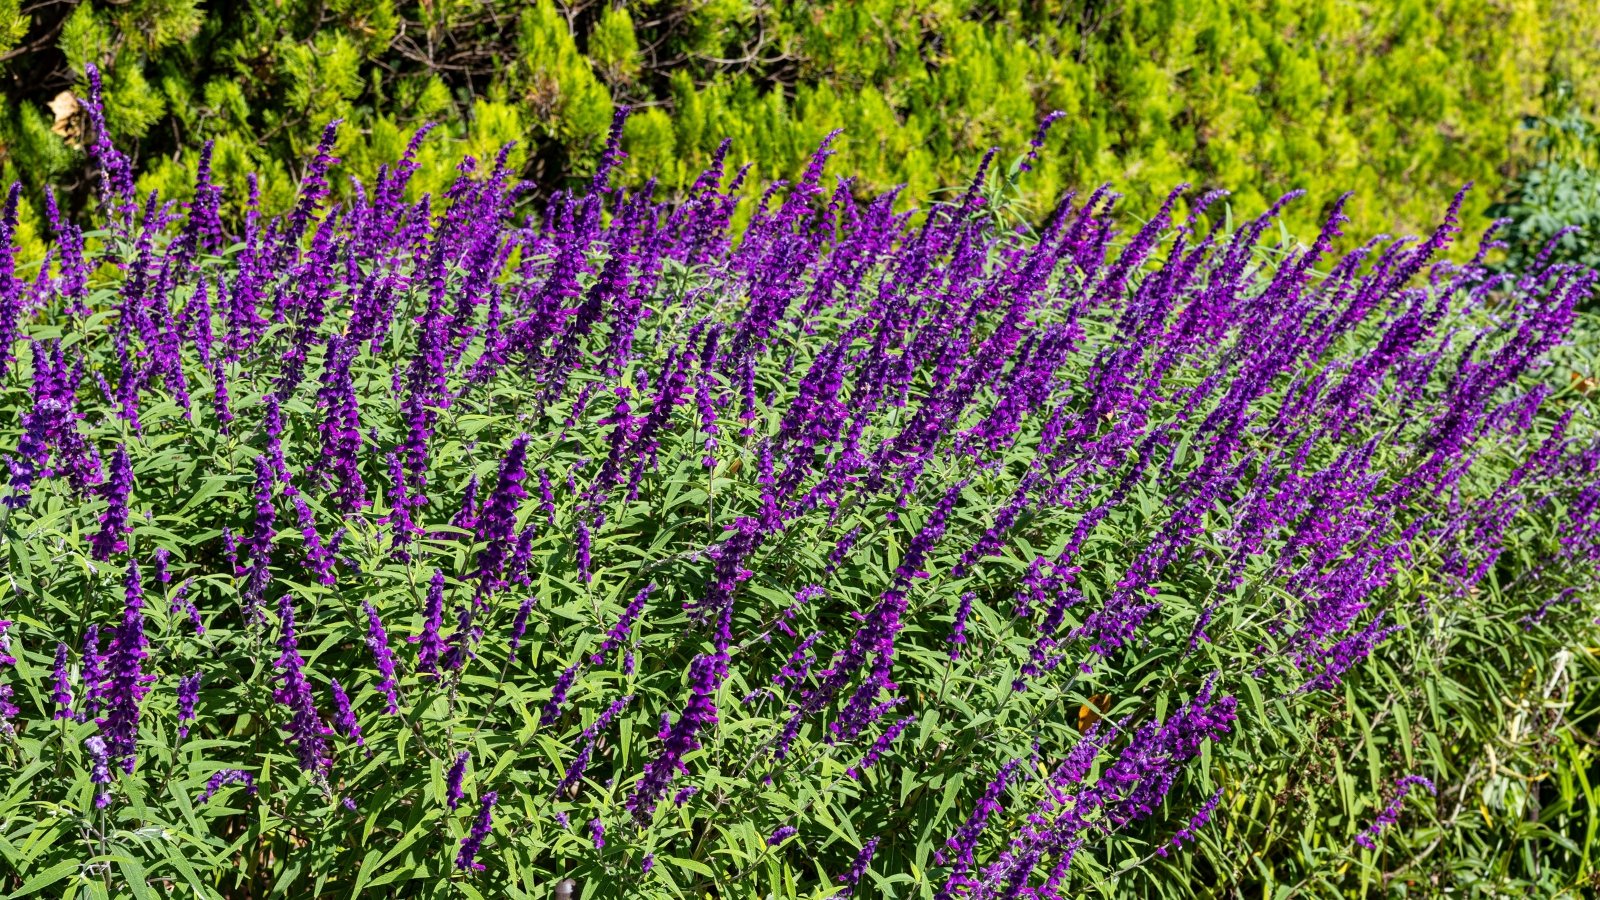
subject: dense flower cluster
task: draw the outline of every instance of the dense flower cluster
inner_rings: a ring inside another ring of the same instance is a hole
[[[625,111],[587,188],[560,193],[537,215],[501,157],[463,162],[459,179],[435,197],[408,188],[423,135],[342,206],[328,202],[339,129],[324,132],[292,213],[220,239],[208,167],[189,205],[134,197],[124,156],[99,138],[104,240],[63,227],[45,266],[0,284],[17,332],[5,383],[6,529],[31,567],[4,598],[21,606],[0,655],[37,652],[35,691],[7,691],[0,714],[24,701],[72,739],[30,741],[87,772],[97,806],[135,797],[122,779],[177,777],[197,807],[239,782],[285,858],[326,830],[330,855],[370,846],[387,867],[453,851],[457,878],[572,856],[645,894],[660,876],[717,878],[700,858],[785,859],[860,893],[873,866],[944,897],[1060,897],[1075,890],[1073,860],[1131,839],[1166,855],[1226,811],[1197,760],[1236,797],[1251,748],[1233,735],[1315,707],[1437,605],[1494,601],[1531,630],[1573,621],[1600,554],[1600,447],[1590,414],[1549,384],[1547,363],[1568,338],[1595,273],[1548,263],[1518,274],[1445,260],[1461,198],[1423,241],[1373,241],[1339,258],[1340,208],[1311,245],[1269,244],[1273,211],[1235,227],[1181,190],[1131,235],[1118,232],[1110,189],[1063,198],[1036,230],[1007,217],[1003,201],[1039,149],[1003,172],[992,156],[967,188],[917,216],[825,177],[832,135],[794,182],[769,189],[737,235],[739,181],[718,162],[677,202],[611,187]],[[1564,525],[1531,569],[1502,551],[1557,508]],[[931,835],[922,861],[896,837],[852,831],[914,820]],[[380,878],[362,851],[329,878]],[[1412,778],[1358,843],[1393,825]]]

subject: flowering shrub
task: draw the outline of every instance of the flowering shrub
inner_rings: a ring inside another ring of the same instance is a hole
[[[1110,190],[1063,199],[1039,232],[1008,222],[1005,198],[1035,159],[998,172],[991,156],[968,189],[916,219],[824,182],[827,142],[798,182],[769,189],[742,235],[730,234],[741,177],[713,166],[677,205],[611,187],[621,116],[592,185],[525,216],[503,161],[467,161],[443,196],[402,201],[416,146],[340,206],[326,200],[335,169],[330,125],[290,213],[224,236],[206,169],[183,207],[132,194],[128,161],[104,137],[92,148],[103,179],[99,228],[55,220],[52,257],[36,270],[0,269],[5,538],[0,888],[21,893],[97,893],[545,896],[566,877],[586,896],[1062,896],[1091,887],[1358,879],[1396,865],[1387,848],[1450,844],[1483,734],[1458,735],[1449,712],[1484,694],[1456,666],[1462,643],[1513,672],[1586,635],[1600,533],[1600,455],[1591,406],[1556,367],[1594,273],[1540,262],[1516,277],[1441,261],[1461,198],[1426,241],[1375,241],[1337,260],[1338,209],[1311,247],[1264,244],[1277,208],[1231,232],[1160,214],[1129,234],[1116,229]],[[1285,848],[1297,821],[1317,828]]]

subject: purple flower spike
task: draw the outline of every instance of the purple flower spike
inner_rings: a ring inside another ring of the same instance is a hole
[[[422,633],[412,640],[418,643],[417,662],[417,670],[421,673],[436,673],[441,656],[447,648],[440,634],[443,610],[444,576],[442,570],[436,569],[429,585]]]
[[[331,691],[334,698],[336,713],[335,724],[340,731],[355,741],[358,746],[364,746],[364,738],[359,723],[347,694],[337,679],[332,679],[330,685]]]
[[[522,483],[526,476],[527,435],[522,435],[514,440],[501,465],[496,485],[477,518],[476,542],[486,545],[477,556],[477,574],[480,594],[485,595],[507,585],[506,563],[516,545],[517,536],[516,527],[517,512],[522,500],[529,496]]]
[[[650,594],[655,588],[655,583],[649,583],[633,599],[607,634],[599,647],[590,657],[590,665],[602,665],[610,652],[621,646],[626,642],[633,624],[639,616]]]
[[[147,656],[142,607],[142,585],[137,564],[130,561],[126,582],[124,614],[121,623],[113,632],[111,645],[107,655],[106,681],[103,687],[104,713],[98,721],[109,759],[128,773],[133,773],[141,702],[155,676],[144,674],[142,666]]]
[[[874,836],[865,843],[848,871],[837,880],[844,886],[838,897],[852,897],[855,890],[868,870],[880,839]]]
[[[388,637],[377,611],[370,601],[363,601],[363,609],[368,621],[367,644],[373,655],[380,679],[377,689],[385,698],[388,712],[392,714],[398,712],[395,657],[388,643]]]
[[[455,810],[464,796],[463,782],[466,768],[470,755],[468,751],[460,751],[446,775],[446,799],[448,807]]]
[[[535,597],[530,596],[521,603],[514,619],[509,640],[509,648],[511,655],[515,657],[525,633],[531,611],[536,601]]]
[[[105,677],[107,659],[102,650],[99,627],[91,623],[86,629],[83,641],[81,679],[84,689],[84,704],[83,709],[77,719],[82,721],[98,715],[104,694],[103,684]]]
[[[109,505],[100,518],[100,529],[91,539],[91,552],[95,559],[106,560],[114,553],[127,551],[126,535],[128,531],[128,502],[133,486],[133,475],[130,461],[125,445],[119,444],[112,458],[109,477],[100,490]]]
[[[224,788],[232,784],[243,783],[246,787],[248,793],[254,795],[257,790],[253,776],[241,770],[235,769],[222,769],[213,774],[208,780],[206,787],[196,798],[195,805],[203,805]]]
[[[1171,849],[1182,849],[1186,841],[1192,843],[1196,841],[1198,833],[1210,820],[1223,795],[1223,788],[1219,787],[1200,807],[1185,826],[1175,834],[1169,844],[1158,848],[1156,853],[1165,858]]]
[[[197,671],[181,678],[177,690],[177,698],[179,719],[180,723],[179,734],[180,738],[187,738],[189,730],[188,724],[197,720],[195,711],[202,675],[201,671]]]
[[[69,720],[73,718],[72,710],[73,698],[69,668],[69,649],[65,643],[58,643],[53,670],[53,684],[52,703],[56,708],[52,718],[59,720]]]
[[[578,670],[578,663],[574,663],[563,671],[553,686],[551,696],[542,709],[540,720],[541,727],[547,727],[553,724],[560,716],[562,706],[566,700],[568,692],[576,677]]]
[[[1436,794],[1436,788],[1431,781],[1421,776],[1407,775],[1397,781],[1395,794],[1388,803],[1378,814],[1373,822],[1366,830],[1355,837],[1355,843],[1369,850],[1376,850],[1376,839],[1387,826],[1397,823],[1404,800],[1413,786],[1421,786],[1431,795]]]
[[[102,786],[102,789],[96,792],[94,801],[96,808],[104,808],[110,803],[109,790],[104,787],[112,782],[108,749],[105,740],[99,735],[92,735],[85,740],[85,746],[89,754],[91,767],[91,783]]]
[[[304,660],[298,652],[292,594],[284,594],[278,602],[282,630],[279,642],[280,655],[277,661],[279,686],[274,693],[274,700],[288,710],[289,720],[284,726],[303,770],[319,779],[325,778],[332,762],[327,743],[327,735],[332,732],[322,721],[315,707],[310,684],[303,672]]]
[[[482,796],[479,813],[468,836],[463,839],[455,863],[458,869],[480,871],[485,867],[475,861],[484,840],[490,833],[492,825],[492,809],[498,798],[497,792],[491,791]]]

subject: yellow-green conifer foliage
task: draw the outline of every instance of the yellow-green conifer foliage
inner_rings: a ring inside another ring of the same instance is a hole
[[[1496,191],[1522,162],[1521,116],[1543,114],[1543,89],[1555,79],[1573,83],[1579,105],[1592,110],[1600,96],[1600,4],[1571,0],[856,0],[849,2],[654,0],[639,3],[478,0],[234,0],[218,8],[192,0],[103,0],[42,6],[35,0],[0,1],[0,75],[27,89],[9,91],[0,112],[0,176],[24,181],[36,206],[43,184],[55,183],[79,203],[89,198],[81,145],[47,105],[60,89],[81,91],[85,63],[107,71],[108,118],[124,142],[135,142],[145,185],[181,197],[202,141],[216,141],[217,167],[238,213],[246,168],[264,169],[263,202],[270,210],[291,202],[293,180],[325,122],[345,119],[338,150],[357,171],[370,174],[425,121],[442,122],[414,185],[421,191],[445,184],[462,149],[489,167],[501,141],[518,141],[510,160],[548,192],[591,167],[616,103],[637,107],[626,133],[632,177],[657,176],[668,192],[690,183],[724,137],[734,139],[733,162],[752,164],[751,182],[794,176],[825,133],[844,128],[836,165],[868,193],[904,184],[906,205],[927,203],[936,187],[962,182],[991,145],[1008,161],[1024,150],[1040,116],[1064,111],[1028,184],[1035,210],[1064,189],[1112,182],[1135,214],[1147,212],[1177,183],[1230,188],[1235,210],[1257,210],[1291,189],[1309,193],[1288,215],[1295,231],[1308,232],[1339,193],[1356,192],[1350,212],[1361,231],[1414,232],[1431,224],[1447,194],[1474,180],[1466,225],[1480,228]]]

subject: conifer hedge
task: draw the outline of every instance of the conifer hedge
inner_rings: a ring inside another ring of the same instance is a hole
[[[902,209],[963,178],[990,145],[1018,152],[1043,112],[1064,110],[1029,196],[1052,199],[1064,187],[1114,182],[1135,214],[1152,215],[1171,183],[1229,187],[1235,209],[1259,209],[1289,189],[1304,189],[1310,200],[1288,215],[1287,228],[1311,236],[1339,192],[1355,190],[1348,214],[1361,232],[1416,233],[1431,224],[1439,196],[1476,180],[1463,224],[1478,229],[1500,183],[1517,167],[1520,117],[1547,113],[1541,91],[1555,77],[1578,85],[1576,101],[1591,108],[1600,89],[1600,9],[1578,0],[1387,2],[1228,0],[858,0],[854,2],[572,2],[337,0],[121,0],[115,3],[0,0],[0,179],[25,183],[22,241],[38,230],[45,184],[79,203],[89,196],[81,104],[86,64],[106,72],[107,118],[144,173],[139,187],[181,200],[193,183],[201,143],[215,141],[214,170],[232,198],[246,197],[245,172],[261,172],[264,209],[282,212],[292,200],[299,167],[324,123],[344,119],[337,153],[362,177],[399,154],[417,127],[434,119],[447,125],[420,154],[415,194],[445,188],[463,151],[483,159],[514,138],[513,165],[549,193],[593,168],[614,103],[630,103],[628,182],[654,178],[682,193],[725,137],[734,138],[734,162],[752,163],[746,186],[797,176],[824,133],[843,127],[839,156],[863,198],[903,182]]]

